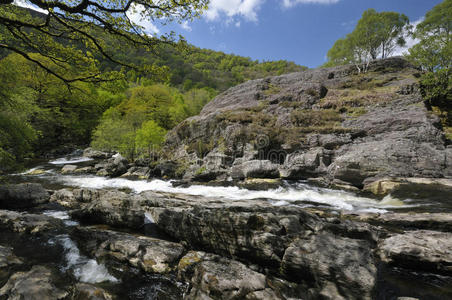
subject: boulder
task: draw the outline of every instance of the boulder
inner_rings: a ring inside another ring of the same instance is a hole
[[[344,299],[372,299],[372,292],[375,287],[377,270],[372,253],[368,250],[372,248],[368,241],[336,236],[330,233],[319,233],[308,237],[298,239],[291,243],[285,252],[282,262],[282,269],[287,278],[302,280],[321,286],[322,293],[332,288],[338,295]]]
[[[104,152],[90,148],[86,148],[83,152],[83,156],[95,159],[106,159],[111,157],[113,155],[110,153]]]
[[[126,173],[122,174],[121,177],[126,178],[144,179],[148,179],[150,174],[149,175],[150,171],[149,167],[140,167],[134,166],[130,168],[129,168]]]
[[[144,272],[165,274],[171,272],[177,264],[179,259],[184,254],[184,247],[180,244],[154,238],[143,236],[138,236],[102,229],[91,227],[82,227],[76,229],[75,236],[80,241],[80,245],[97,258],[103,260],[111,260],[120,263],[125,263],[132,267],[136,267],[140,269]],[[83,241],[91,241],[88,243]]]
[[[20,272],[13,274],[5,285],[0,290],[0,297],[6,296],[11,300],[20,300],[24,299],[31,300],[47,300],[64,299],[69,296],[68,292],[56,287],[52,281],[52,272],[47,268],[43,266],[33,266],[31,270],[27,272]]]
[[[64,230],[64,224],[61,220],[48,216],[40,214],[35,214],[21,213],[10,211],[4,210],[0,210],[0,230],[6,230],[20,234],[30,234],[39,236],[44,235],[48,236],[49,235],[61,232]]]
[[[49,202],[50,195],[40,184],[34,183],[23,183],[21,184],[6,184],[0,186],[0,208],[5,209],[19,209],[35,207],[35,206]]]
[[[5,246],[0,245],[0,286],[4,286],[3,285],[9,277],[12,270],[15,266],[19,266],[23,264],[24,262],[16,256],[14,255],[13,250],[11,247]]]
[[[61,173],[63,174],[67,174],[74,173],[78,167],[75,165],[64,165],[62,169],[61,168]]]
[[[113,296],[103,289],[99,287],[90,284],[84,283],[79,283],[75,285],[73,295],[71,299],[74,300],[112,300]]]
[[[219,256],[200,252],[191,252],[182,258],[179,264],[178,273],[179,278],[189,281],[191,285],[191,290],[185,299],[249,299],[252,293],[265,290],[266,286],[266,276],[250,269],[243,264],[236,261],[232,261]],[[273,298],[268,297],[265,299],[280,299],[269,289],[269,293]]]
[[[245,178],[279,178],[279,166],[267,160],[250,160],[252,161],[247,161],[241,164],[240,168],[241,168]]]
[[[448,232],[441,232],[426,230],[417,230],[413,231],[394,235],[384,240],[380,244],[379,249],[381,260],[389,265],[414,270],[421,270],[436,273],[452,275],[452,233]]]

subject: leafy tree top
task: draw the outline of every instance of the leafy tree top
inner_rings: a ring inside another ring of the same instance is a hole
[[[46,13],[42,14],[15,6],[12,0],[0,0],[0,47],[19,54],[38,65],[53,75],[67,83],[78,81],[97,81],[108,80],[110,75],[101,74],[98,70],[95,57],[104,57],[116,63],[133,67],[137,67],[125,63],[108,50],[102,36],[109,36],[121,42],[138,47],[143,47],[149,51],[157,52],[160,44],[173,44],[176,40],[174,33],[161,36],[149,35],[144,28],[129,18],[130,13],[139,14],[142,19],[153,21],[159,20],[165,23],[176,21],[180,22],[198,17],[206,7],[208,0],[80,0],[24,0],[28,4],[34,6]],[[78,68],[80,72],[75,76],[68,77],[61,73],[64,64],[69,64]],[[28,52],[35,52],[51,60],[51,64],[45,63],[30,56]],[[160,73],[162,68],[150,66],[147,71],[151,72]]]

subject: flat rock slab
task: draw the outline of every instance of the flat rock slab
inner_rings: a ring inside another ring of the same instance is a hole
[[[384,225],[398,229],[406,229],[417,230],[421,229],[443,231],[448,232],[452,232],[452,214],[448,213],[388,213],[386,214],[366,214],[352,215],[352,218],[361,221],[373,223],[380,225]]]
[[[452,233],[423,230],[418,230],[392,236],[382,241],[379,248],[380,256],[383,262],[393,265],[410,269],[423,270],[431,272],[452,274]]]

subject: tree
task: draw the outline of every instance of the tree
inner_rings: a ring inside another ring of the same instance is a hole
[[[166,134],[166,130],[159,126],[154,120],[150,120],[143,123],[141,128],[137,131],[135,140],[136,142],[137,148],[142,149],[146,149],[150,158],[151,156],[152,149],[156,150],[159,149],[164,140]]]
[[[409,49],[409,58],[425,70],[431,72],[442,69],[450,69],[452,64],[452,0],[446,0],[436,6],[426,14],[425,19],[419,24],[418,24],[413,36],[421,41]]]
[[[410,48],[408,58],[427,72],[421,77],[420,89],[428,108],[437,107],[444,127],[452,127],[452,23],[452,0],[446,0],[436,6],[426,14],[425,18],[416,28],[414,35],[415,38],[419,39],[419,43]]]
[[[378,13],[373,8],[365,11],[354,30],[344,38],[338,40],[328,52],[327,56],[328,60],[327,66],[331,66],[345,64],[354,64],[357,68],[359,72],[367,70],[370,61],[379,57],[383,58],[387,57],[392,53],[396,46],[405,44],[405,35],[409,27],[409,19],[405,15],[394,12],[384,12]]]
[[[42,14],[15,6],[12,0],[0,0],[0,48],[14,52],[29,60],[66,83],[77,81],[98,81],[111,79],[99,71],[95,57],[104,57],[113,62],[131,67],[137,67],[127,64],[114,56],[107,46],[105,36],[112,40],[156,52],[160,44],[173,44],[175,40],[174,33],[162,36],[150,35],[143,27],[139,25],[129,17],[131,13],[138,14],[143,19],[155,21],[159,20],[165,23],[175,21],[179,22],[196,17],[206,8],[208,0],[158,0],[110,0],[106,1],[96,0],[25,0],[26,4],[43,12]],[[73,66],[77,66],[80,71],[77,76],[71,77],[60,73],[58,67],[63,63],[67,63]],[[50,60],[44,63],[31,57],[28,52],[38,53]],[[146,71],[158,73],[162,70],[153,66],[149,66]]]

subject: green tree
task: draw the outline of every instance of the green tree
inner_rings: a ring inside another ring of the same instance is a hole
[[[163,142],[166,134],[166,130],[159,126],[154,120],[150,120],[143,123],[141,128],[137,132],[135,141],[138,149],[147,149],[148,155],[150,158],[152,150],[158,150]]]
[[[106,43],[108,39],[118,44],[122,43],[151,50],[157,49],[159,44],[172,44],[175,40],[174,34],[162,36],[151,35],[141,26],[130,19],[128,14],[133,13],[140,15],[142,19],[153,20],[165,20],[165,22],[190,20],[198,16],[206,7],[208,0],[162,0],[158,1],[146,0],[137,2],[133,0],[116,0],[98,1],[82,0],[78,1],[64,0],[49,1],[45,0],[25,0],[25,4],[32,6],[44,12],[40,14],[13,5],[13,0],[0,1],[0,48],[17,53],[67,83],[78,81],[97,81],[106,79],[97,67],[96,57],[103,57],[115,63],[136,67],[127,64],[118,57]],[[69,76],[61,73],[57,66],[62,63],[68,63],[78,68],[80,72],[75,76]],[[49,59],[44,63],[30,56],[28,52],[35,52]],[[145,70],[157,73],[162,70],[152,65],[148,65]]]
[[[413,36],[419,40],[419,43],[410,48],[408,58],[427,72],[422,76],[421,80],[420,89],[428,108],[436,110],[439,114],[446,132],[449,132],[448,138],[452,140],[452,42],[452,0],[445,0],[426,13],[424,20],[417,26]]]
[[[396,46],[405,45],[405,35],[409,27],[409,19],[405,15],[394,12],[383,12],[379,13],[373,9],[369,9],[364,12],[355,29],[344,38],[337,40],[333,46],[327,53],[328,61],[327,66],[331,66],[343,64],[354,64],[357,68],[359,72],[366,71],[371,60],[375,59],[379,57],[383,58],[387,57],[392,53]]]

